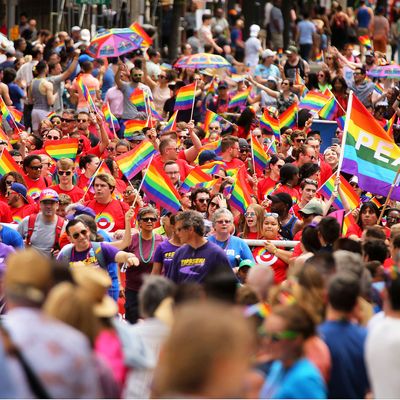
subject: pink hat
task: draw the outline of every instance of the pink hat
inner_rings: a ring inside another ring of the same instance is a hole
[[[47,200],[49,200],[57,202],[59,201],[59,197],[57,192],[52,189],[47,188],[47,189],[42,190],[39,200],[41,202]]]

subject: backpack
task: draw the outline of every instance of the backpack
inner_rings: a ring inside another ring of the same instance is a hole
[[[28,223],[28,230],[25,242],[26,246],[29,246],[31,243],[31,237],[33,233],[35,224],[38,214],[32,214],[29,216]],[[59,241],[62,229],[64,224],[64,220],[62,217],[58,216],[57,217],[56,229],[55,234],[55,240],[53,246],[54,250],[58,245],[59,247]]]
[[[96,259],[101,268],[107,271],[108,271],[108,264],[107,264],[101,249],[101,242],[90,242]],[[62,251],[63,257],[64,258],[70,262],[70,260],[72,253],[73,246],[72,244],[64,247]]]

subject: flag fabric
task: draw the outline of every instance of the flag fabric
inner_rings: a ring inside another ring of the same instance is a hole
[[[209,125],[214,122],[222,120],[221,119],[221,117],[217,114],[212,111],[207,109],[206,112],[203,128],[206,133],[206,134],[205,138],[207,139],[208,138],[210,134],[209,129]]]
[[[175,111],[165,126],[162,130],[162,132],[170,131],[174,131],[176,128],[176,120],[178,112],[179,111]]]
[[[262,173],[267,167],[270,158],[265,151],[263,147],[253,135],[251,135],[251,139],[252,153],[254,161],[255,169],[258,172]]]
[[[372,44],[370,39],[368,35],[366,35],[358,37],[360,44],[368,48],[372,48]]]
[[[146,111],[146,107],[145,94],[144,90],[141,89],[137,87],[132,92],[130,96],[130,100],[132,104],[136,107],[138,111]]]
[[[232,189],[231,196],[229,200],[232,207],[236,208],[239,212],[244,213],[247,209],[251,202],[251,196],[250,196],[253,192],[250,186],[247,181],[247,175],[245,167],[241,167],[238,172],[234,183]]]
[[[385,129],[387,133],[390,137],[393,137],[393,124],[394,126],[396,119],[397,121],[397,116],[396,112],[395,112],[392,117],[388,120],[386,125],[385,128]]]
[[[117,131],[120,129],[120,126],[117,118],[113,115],[111,111],[108,103],[104,103],[102,107],[102,111],[105,119],[110,128],[111,129],[115,129],[113,130]]]
[[[45,141],[44,145],[44,149],[48,155],[52,158],[56,160],[63,158],[67,158],[75,160],[77,154],[78,148],[78,138],[68,138],[70,139],[65,139]]]
[[[323,62],[324,60],[323,50],[322,49],[316,54],[315,61],[318,62]]]
[[[7,149],[3,149],[2,153],[0,155],[0,175],[3,176],[8,173],[12,171],[13,171],[17,172],[23,176],[25,175],[19,165],[15,162],[13,158],[10,154]]]
[[[217,155],[220,155],[221,153],[221,140],[217,140],[219,141],[216,141],[204,144],[201,148],[199,152],[199,154],[195,161],[195,163],[198,163],[198,158],[201,153],[206,150],[210,150],[214,151]]]
[[[347,130],[344,134],[345,139],[342,170],[358,177],[359,186],[364,190],[384,196],[387,196],[400,165],[400,149],[389,135],[367,110],[359,100],[351,92],[350,96],[346,120],[348,124]],[[400,200],[400,188],[396,186],[393,190],[391,198],[395,200]]]
[[[144,141],[132,150],[115,158],[117,164],[121,171],[128,180],[131,180],[136,175],[144,168],[145,168],[151,158],[156,152],[154,146],[148,141]]]
[[[331,96],[328,96],[322,93],[315,91],[309,91],[303,98],[300,103],[299,105],[299,109],[303,109],[313,110],[317,112],[319,112],[326,104],[330,99]]]
[[[346,198],[348,204],[351,210],[352,210],[358,207],[360,203],[360,199],[356,192],[347,180],[342,176],[340,176],[340,188]],[[327,199],[329,199],[334,191],[335,187],[336,174],[333,174],[319,189],[320,193]],[[343,201],[340,196],[336,197],[332,204],[335,208],[340,209],[344,209]]]
[[[147,195],[147,197],[158,205],[175,214],[181,207],[179,193],[163,170],[158,170],[153,163],[150,163],[143,181],[142,188]]]
[[[141,44],[141,47],[145,47],[143,48],[149,47],[152,45],[153,41],[150,37],[144,30],[140,25],[139,23],[135,22],[131,24],[130,29],[132,30],[142,38],[143,40]]]
[[[379,82],[376,82],[374,85],[374,91],[376,91],[379,95],[383,95],[384,91],[384,89]]]
[[[50,120],[52,118],[58,115],[54,112],[56,111],[51,111],[47,114],[46,118]]]
[[[0,111],[3,117],[11,128],[14,129],[20,130],[20,128],[17,122],[14,117],[14,115],[12,115],[9,109],[6,105],[1,95],[0,98]]]
[[[216,77],[213,77],[207,90],[206,96],[211,95],[215,95],[217,92],[218,86],[218,82]]]
[[[149,98],[149,102],[148,100],[150,110],[151,112],[151,116],[159,121],[163,121],[163,117],[160,115],[159,114],[156,110],[153,98]]]
[[[260,128],[265,129],[272,132],[273,133],[276,140],[280,141],[280,128],[279,121],[273,117],[269,114],[268,110],[264,110],[264,111],[260,119]]]
[[[88,103],[90,109],[91,108],[97,112],[98,110],[97,106],[96,106],[94,101],[87,86],[83,83],[82,79],[82,75],[79,75],[76,79],[77,84],[82,93],[83,96],[87,103]]]
[[[208,174],[201,169],[201,167],[196,167],[192,170],[191,170],[182,184],[179,190],[185,193],[189,191],[195,186],[200,183],[206,182],[212,180],[212,176]]]
[[[319,112],[319,116],[322,118],[329,120],[333,120],[334,117],[337,113],[338,109],[338,105],[336,100],[335,97],[331,97],[331,98],[326,104]]]
[[[217,184],[221,182],[221,178],[216,178],[218,179],[213,179],[209,181],[201,182],[195,186],[199,187],[202,187],[207,189],[211,189],[212,188]]]
[[[336,119],[339,129],[343,131],[344,129],[346,116],[344,115],[340,117],[339,117]]]
[[[284,111],[279,115],[279,126],[282,127],[287,127],[291,128],[295,126],[296,124],[296,116],[298,111],[297,104],[298,103],[294,103],[291,105]]]
[[[249,89],[240,92],[233,96],[230,101],[228,105],[228,107],[229,109],[237,107],[242,108],[244,108],[251,90],[251,88],[247,88]]]
[[[135,132],[139,132],[143,130],[147,125],[147,121],[145,120],[128,120],[123,124],[125,124],[125,128],[124,135],[125,138],[132,138]]]
[[[202,171],[210,175],[213,175],[218,173],[221,167],[222,167],[225,165],[223,161],[211,161],[213,162],[206,163],[199,167]]]
[[[346,236],[347,232],[350,227],[351,226],[356,224],[356,222],[351,212],[348,213],[348,214],[344,216],[342,227],[342,236]]]
[[[175,102],[174,110],[188,110],[192,108],[193,103],[195,95],[196,84],[192,82],[192,84],[187,85],[180,88],[177,94]]]
[[[375,204],[378,208],[378,209],[382,207],[382,204],[375,196],[371,198],[370,201],[371,202]]]

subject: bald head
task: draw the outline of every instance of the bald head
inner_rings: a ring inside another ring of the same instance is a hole
[[[247,276],[246,285],[250,287],[256,294],[258,298],[261,302],[267,301],[270,288],[273,284],[274,280],[274,273],[272,269],[258,265],[256,265],[250,269]]]

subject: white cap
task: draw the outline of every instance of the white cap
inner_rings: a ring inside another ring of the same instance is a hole
[[[250,36],[255,37],[257,37],[260,31],[260,26],[255,24],[254,24],[250,26]]]
[[[88,29],[82,29],[81,32],[81,40],[86,43],[89,44],[90,42],[91,37],[90,32]]]
[[[358,184],[359,180],[358,182],[358,178],[355,174],[350,180],[349,183],[354,183]]]
[[[262,52],[262,57],[263,59],[267,57],[274,56],[276,55],[276,52],[269,49],[267,49]]]
[[[71,28],[71,32],[76,32],[81,31],[81,28],[78,26],[74,26]]]
[[[278,82],[276,77],[272,75],[270,75],[269,77],[268,75],[267,81],[272,81],[276,83]]]

